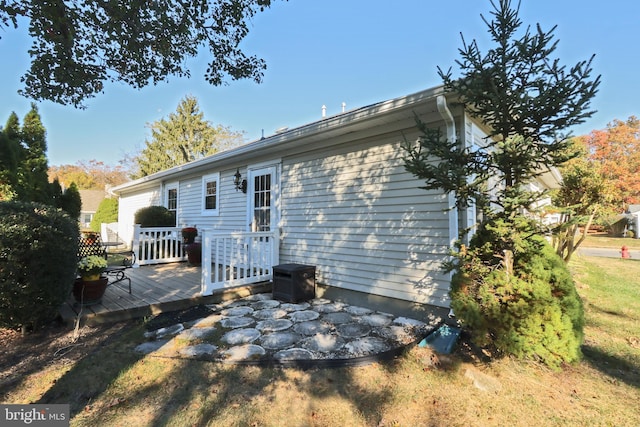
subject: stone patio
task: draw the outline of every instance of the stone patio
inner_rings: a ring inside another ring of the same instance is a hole
[[[423,321],[371,310],[366,308],[320,298],[300,303],[288,303],[274,300],[270,293],[252,295],[238,300],[201,306],[188,312],[164,313],[149,323],[149,330],[145,335],[148,341],[139,344],[134,351],[160,357],[180,357],[216,361],[226,363],[289,366],[341,366],[368,363],[394,357],[432,332],[442,323],[442,319],[431,319],[429,323]]]

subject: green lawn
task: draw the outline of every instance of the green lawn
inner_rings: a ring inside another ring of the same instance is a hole
[[[611,237],[605,234],[593,234],[588,236],[581,246],[588,247],[594,247],[611,248],[620,249],[624,245],[631,249],[640,249],[640,239],[630,238],[621,238]]]

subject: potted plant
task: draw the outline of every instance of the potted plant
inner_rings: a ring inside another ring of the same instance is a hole
[[[186,244],[193,244],[197,235],[197,229],[194,227],[184,227],[186,228],[182,228],[182,233],[183,243]]]
[[[197,266],[201,265],[202,252],[201,243],[199,242],[194,242],[190,244],[187,244],[185,247],[187,253],[188,263],[192,265]]]
[[[78,263],[77,270],[80,277],[75,280],[73,291],[73,295],[78,302],[84,305],[96,304],[100,302],[108,284],[108,278],[101,275],[107,269],[107,262],[103,257],[95,255],[91,255],[82,258]]]
[[[182,233],[183,243],[185,246],[185,251],[186,251],[189,264],[194,265],[201,265],[201,245],[199,242],[195,242],[195,239],[198,233],[197,228],[193,227],[186,227],[182,229]]]
[[[107,261],[102,257],[95,255],[91,255],[82,258],[79,262],[77,267],[78,273],[82,279],[87,281],[98,280],[107,267]]]

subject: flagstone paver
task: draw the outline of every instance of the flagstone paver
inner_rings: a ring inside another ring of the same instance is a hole
[[[324,360],[345,360],[373,356],[417,342],[435,329],[436,325],[404,317],[399,317],[365,308],[320,298],[298,303],[285,303],[272,299],[270,294],[259,294],[238,300],[209,306],[204,312],[210,314],[198,319],[165,327],[144,334],[151,341],[137,345],[136,352],[161,356],[171,355],[180,357],[222,361],[227,363],[262,362],[286,362]],[[167,318],[161,322],[166,325]]]

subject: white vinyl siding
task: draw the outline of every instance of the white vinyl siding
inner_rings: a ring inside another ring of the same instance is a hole
[[[282,193],[282,222],[283,238],[280,261],[316,265],[318,283],[390,297],[448,307],[449,277],[441,272],[441,263],[448,253],[449,239],[449,227],[446,196],[436,191],[428,191],[418,188],[421,183],[404,169],[403,153],[397,135],[385,141],[373,140],[324,153],[320,159],[317,154],[284,159],[283,164],[282,186],[288,190]]]
[[[141,190],[134,193],[129,193],[121,196],[119,200],[118,219],[118,233],[126,243],[127,245],[131,245],[133,238],[134,215],[140,209],[144,207],[161,205],[161,190],[159,186],[156,188]]]
[[[431,126],[445,126],[434,101],[441,90],[436,88],[359,109],[253,142],[159,174],[150,178],[158,184],[156,192],[162,195],[161,183],[178,183],[178,227],[187,225],[218,232],[247,231],[252,221],[250,190],[247,194],[236,190],[233,179],[237,169],[245,180],[257,169],[275,165],[280,197],[274,200],[279,222],[280,240],[279,263],[315,264],[319,284],[444,307],[448,307],[450,278],[441,271],[442,262],[448,258],[450,240],[457,238],[450,225],[459,217],[448,211],[448,197],[440,191],[428,191],[419,188],[423,183],[405,170],[401,145],[404,137],[411,142],[418,138],[414,114],[418,115]],[[203,176],[219,174],[217,202],[218,215],[203,215]],[[151,185],[143,180],[117,189],[121,197],[121,207],[128,204],[134,188]],[[457,128],[464,139],[466,129],[462,110],[459,106],[453,110],[457,118]],[[123,213],[133,216],[133,210]]]
[[[200,229],[208,229],[219,232],[228,231],[247,231],[247,194],[236,190],[232,179],[236,171],[236,167],[219,172],[214,173],[219,176],[217,187],[217,196],[218,211],[217,215],[203,215],[203,179],[200,175],[180,180],[180,207],[179,212],[180,222],[179,226],[194,226]],[[240,169],[244,177],[246,172]],[[214,174],[206,174],[210,177]]]

